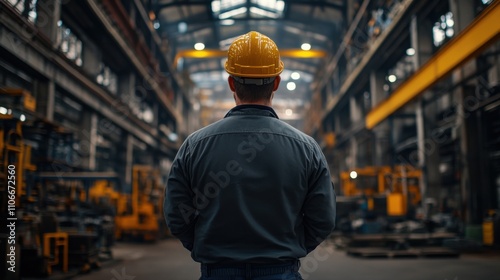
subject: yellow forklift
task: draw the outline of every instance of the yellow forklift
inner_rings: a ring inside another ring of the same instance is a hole
[[[115,219],[115,235],[117,239],[127,236],[137,237],[145,241],[155,241],[163,236],[164,232],[162,213],[162,208],[163,192],[160,183],[160,175],[158,170],[150,166],[140,165],[134,165],[132,169],[132,194],[120,194],[117,205],[117,211]]]

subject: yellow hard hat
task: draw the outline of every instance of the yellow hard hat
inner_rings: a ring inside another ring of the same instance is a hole
[[[252,31],[235,39],[228,49],[228,58],[225,64],[225,69],[229,74],[237,77],[256,78],[264,78],[277,76],[284,70],[284,65],[280,58],[279,51],[275,43],[268,37],[256,31]]]

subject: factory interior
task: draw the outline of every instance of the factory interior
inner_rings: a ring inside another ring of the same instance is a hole
[[[162,208],[171,165],[184,140],[192,133],[223,118],[235,104],[224,66],[229,45],[239,36],[253,30],[269,36],[277,45],[285,67],[272,105],[281,120],[314,138],[327,159],[336,195],[336,228],[327,240],[301,260],[302,279],[322,280],[337,279],[498,279],[500,269],[500,0],[95,0],[0,0],[0,220],[1,279],[96,279],[115,280],[152,279],[185,280],[200,278],[200,267],[167,228]]]

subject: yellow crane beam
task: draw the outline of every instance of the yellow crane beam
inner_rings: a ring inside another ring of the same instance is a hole
[[[371,129],[409,102],[418,96],[452,71],[475,56],[496,41],[500,36],[500,1],[495,1],[465,29],[448,43],[440,50],[424,65],[395,90],[392,95],[380,103],[368,113],[365,119],[365,124],[367,129]]]
[[[178,60],[181,58],[196,58],[200,59],[207,58],[223,58],[227,56],[227,51],[223,50],[194,50],[191,49],[187,50],[182,50],[177,53],[174,59],[174,67],[177,67]],[[322,58],[327,56],[326,52],[322,50],[312,50],[290,49],[286,49],[284,50],[280,50],[280,57],[303,58]]]

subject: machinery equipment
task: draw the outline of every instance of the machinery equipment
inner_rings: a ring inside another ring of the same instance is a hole
[[[0,140],[0,208],[0,218],[4,221],[10,220],[13,225],[12,231],[2,226],[0,230],[1,258],[2,262],[1,271],[2,275],[10,275],[5,273],[7,269],[5,257],[8,248],[14,247],[14,263],[19,263],[19,257],[23,249],[32,246],[41,249],[46,241],[43,237],[30,235],[30,229],[34,226],[33,222],[37,217],[26,212],[23,205],[37,200],[27,192],[31,174],[36,168],[31,162],[31,147],[25,144],[23,134],[23,123],[29,114],[33,114],[35,107],[34,99],[27,90],[12,88],[0,88]],[[45,260],[47,266],[60,260],[51,258],[49,254]],[[17,267],[15,277],[19,277],[19,267]]]
[[[75,173],[70,164],[65,164],[65,169],[54,172],[39,172],[48,169],[54,171],[54,164],[61,162],[61,157],[70,157],[71,141],[58,141],[62,138],[71,140],[72,134],[36,115],[35,110],[36,105],[34,99],[28,91],[22,89],[0,88],[0,207],[5,210],[0,212],[1,219],[5,221],[11,219],[15,225],[14,236],[4,226],[0,231],[0,245],[2,252],[14,245],[15,259],[17,275],[6,274],[6,260],[2,259],[1,275],[15,276],[14,278],[50,275],[56,270],[67,272],[72,266],[84,271],[97,264],[98,255],[102,249],[109,249],[110,242],[104,238],[107,231],[112,238],[114,231],[113,217],[107,219],[101,208],[91,204],[88,198],[88,189],[95,180],[114,180],[117,174],[98,174],[90,172]],[[32,163],[31,157],[36,155],[37,162]],[[9,170],[15,172],[12,177],[7,176]],[[4,258],[7,254],[2,253],[0,258]],[[15,185],[7,182],[14,181]]]
[[[420,189],[418,184],[422,177],[422,171],[409,166],[400,165],[392,167],[387,166],[358,168],[350,171],[341,172],[340,176],[341,182],[341,194],[348,197],[361,197],[366,199],[366,210],[371,211],[375,211],[379,214],[385,213],[388,216],[398,216],[400,217],[408,215],[418,207],[421,201],[421,196]],[[385,203],[376,203],[381,200],[385,200]]]
[[[163,234],[165,230],[163,226],[162,209],[163,192],[161,191],[159,171],[149,166],[139,165],[134,165],[132,169],[132,192],[130,195],[120,194],[120,203],[117,204],[117,214],[115,219],[116,227],[116,237],[119,239],[126,235],[140,238],[147,241],[153,241],[158,239]],[[127,203],[127,207],[123,207],[124,196]]]
[[[84,272],[89,270],[93,267],[98,267],[101,259],[112,257],[110,249],[113,243],[115,205],[103,200],[93,200],[91,194],[91,186],[116,183],[118,176],[113,172],[80,172],[73,171],[64,173],[50,172],[41,172],[36,175],[36,182],[44,188],[45,194],[40,197],[45,204],[44,209],[54,216],[54,223],[56,228],[67,235],[67,249],[68,263],[69,267],[75,267]]]
[[[9,275],[15,278],[47,276],[52,274],[56,271],[67,272],[72,269],[84,272],[99,266],[100,259],[112,257],[110,249],[116,237],[133,236],[146,240],[156,240],[167,230],[162,217],[162,204],[163,192],[161,187],[159,171],[149,166],[135,165],[132,169],[132,190],[130,194],[121,192],[117,173],[111,172],[88,172],[71,165],[74,137],[73,133],[52,122],[46,120],[35,114],[36,103],[30,92],[22,89],[0,88],[0,207],[5,210],[0,212],[1,219],[5,221],[11,218],[15,221],[15,236],[10,237],[8,227],[0,228],[0,250],[7,253],[1,253],[1,275]],[[6,257],[12,243],[8,243],[9,237],[15,240],[16,267],[17,275],[6,274],[8,267]],[[8,189],[9,171],[15,168],[15,188]],[[6,209],[12,209],[12,216]],[[37,161],[32,163],[32,155]]]
[[[387,166],[358,168],[350,171],[341,173],[341,193],[344,195],[337,198],[337,207],[338,227],[344,236],[344,244],[347,254],[364,257],[401,256],[413,257],[422,256],[458,256],[458,251],[443,247],[444,241],[455,237],[457,233],[442,231],[436,232],[429,227],[426,221],[417,219],[417,208],[421,206],[421,195],[419,183],[422,178],[422,171],[408,166],[401,165],[392,167]]]

